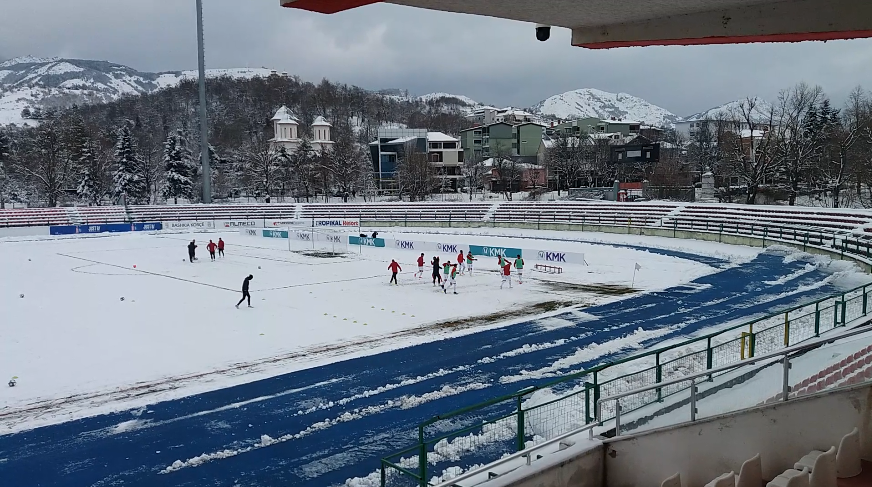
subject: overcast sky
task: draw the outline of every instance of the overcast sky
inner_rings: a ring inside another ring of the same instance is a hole
[[[295,74],[306,80],[319,81],[322,77],[371,89],[404,88],[416,95],[439,91],[467,95],[483,103],[527,107],[551,95],[582,87],[634,94],[682,116],[750,95],[774,99],[778,91],[801,81],[822,85],[836,105],[842,105],[847,93],[858,84],[872,89],[872,40],[766,45],[629,48],[596,52],[570,46],[570,31],[556,28],[549,42],[536,42],[531,24],[386,5],[373,5],[330,16],[280,8],[277,0],[204,0],[207,68],[266,67]],[[196,69],[195,0],[10,0],[4,3],[0,17],[0,57],[10,58],[26,54],[115,61],[143,71]]]

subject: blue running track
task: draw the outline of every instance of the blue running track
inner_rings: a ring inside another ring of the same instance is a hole
[[[693,333],[705,328],[835,293],[833,285],[816,286],[827,276],[819,270],[799,274],[806,262],[785,263],[782,255],[768,251],[747,263],[732,267],[716,259],[684,253],[680,256],[717,266],[720,270],[689,285],[638,296],[583,310],[597,319],[591,321],[569,311],[557,317],[576,323],[571,326],[545,326],[537,320],[349,360],[151,406],[146,409],[94,417],[0,437],[0,485],[5,487],[92,486],[193,487],[216,486],[343,486],[347,478],[364,477],[377,470],[380,457],[413,444],[416,424],[438,414],[506,394],[536,383],[533,379],[502,383],[499,378],[545,368],[592,343],[602,344],[638,330],[669,329],[647,345]],[[166,473],[159,473],[175,462],[227,450],[226,456]],[[586,363],[573,364],[571,371],[634,352],[628,348]],[[524,353],[500,355],[526,345],[547,344]],[[264,435],[283,441],[260,448]],[[780,284],[764,284],[797,273],[796,277]],[[452,386],[445,395],[430,395]],[[657,253],[677,253],[649,248]]]

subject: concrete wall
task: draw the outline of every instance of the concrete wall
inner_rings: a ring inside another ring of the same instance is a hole
[[[598,445],[592,448],[584,447],[582,452],[573,454],[574,447],[570,447],[567,451],[551,454],[535,462],[530,466],[523,466],[514,471],[486,483],[487,486],[500,487],[603,487],[604,449],[603,445]]]
[[[773,479],[812,449],[826,450],[831,446],[837,446],[840,438],[857,426],[860,430],[864,459],[872,459],[872,387],[867,384],[860,387],[829,392],[824,394],[738,412],[613,440],[606,444],[604,487],[658,487],[662,480],[679,471],[684,486],[702,486],[720,474],[733,470],[738,473],[742,463],[756,454],[761,453],[764,479]]]

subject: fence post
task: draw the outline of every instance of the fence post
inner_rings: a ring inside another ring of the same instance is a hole
[[[675,220],[673,220],[673,237],[676,238],[677,234],[677,221]]]
[[[789,379],[789,373],[790,367],[789,354],[785,354],[783,365],[783,388],[782,386],[783,401],[787,401],[790,390]]]
[[[815,304],[815,322],[814,327],[815,337],[819,337],[820,335],[820,310],[819,306],[821,301],[817,301]]]
[[[753,358],[755,355],[755,351],[756,333],[751,332],[749,336],[750,341],[749,350],[749,358]]]
[[[838,325],[838,317],[839,313],[840,303],[838,300],[836,300],[833,307],[833,328],[836,328]]]
[[[697,403],[697,399],[696,395],[697,391],[697,386],[695,382],[695,379],[691,379],[692,385],[691,383],[690,394],[691,394],[690,398],[691,418],[691,422],[696,421],[697,409],[696,405]]]
[[[662,380],[662,371],[660,361],[660,352],[655,353],[655,365],[656,383],[660,383]],[[662,401],[662,389],[658,388],[657,391],[657,401],[660,402]]]
[[[719,238],[718,242],[720,243],[722,240],[723,227],[723,223],[720,224],[719,233]]]
[[[768,227],[764,227],[763,231],[762,246],[764,249],[765,247],[765,242],[767,235],[768,231]]]
[[[707,339],[707,370],[711,369],[713,366],[713,355],[712,342],[711,344],[712,339],[710,335]],[[711,376],[709,376],[710,381],[711,380]]]
[[[517,451],[522,451],[525,446],[525,422],[524,411],[522,405],[522,397],[520,394],[517,398]]]
[[[846,306],[847,304],[844,293],[842,296],[841,305],[841,322],[844,327],[847,323],[846,318]]]
[[[784,343],[785,347],[789,346],[789,337],[790,323],[788,315],[789,315],[789,312],[785,312],[784,319],[785,330],[784,331]]]
[[[865,316],[867,313],[867,303],[868,299],[866,286],[864,285],[863,289],[862,306],[862,314]]]
[[[450,210],[449,212],[448,227],[451,228],[452,224],[452,213]]]
[[[585,424],[590,424],[592,420],[591,414],[590,391],[592,385],[589,381],[584,383],[585,391]]]
[[[620,398],[615,401],[616,405],[615,414],[616,414],[615,419],[616,423],[615,424],[615,437],[620,436],[620,427],[621,415],[621,411]]]
[[[419,468],[418,468],[420,476],[419,483],[420,487],[427,487],[426,473],[427,467],[427,451],[426,444],[424,441],[424,428],[422,424],[419,428],[419,440],[420,444],[419,457]]]

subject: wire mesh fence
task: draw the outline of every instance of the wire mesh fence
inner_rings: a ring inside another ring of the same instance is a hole
[[[623,397],[617,401],[600,402],[599,417],[595,408],[599,399],[691,375],[797,344],[867,315],[870,285],[838,294],[741,324],[719,332],[594,368],[551,383],[454,413],[443,415],[422,425],[421,436],[427,439],[417,448],[418,462],[406,459],[397,464],[383,462],[385,486],[426,485],[428,472],[450,472],[447,467],[461,462],[465,465],[485,464],[534,444],[575,430],[596,420],[603,421],[615,418],[620,403],[622,413],[637,410],[691,387],[693,381],[689,380]],[[423,466],[417,470],[404,470],[413,464]]]

